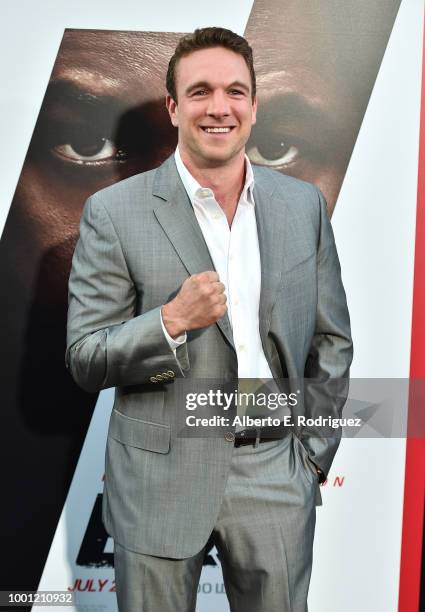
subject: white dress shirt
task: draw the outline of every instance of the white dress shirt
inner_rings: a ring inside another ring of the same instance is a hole
[[[246,170],[246,179],[231,227],[229,227],[226,215],[216,200],[211,189],[202,187],[193,177],[183,163],[177,147],[175,154],[175,160],[178,172],[191,202],[212,260],[221,282],[225,285],[229,320],[232,327],[234,343],[238,361],[238,378],[273,378],[263,350],[259,329],[259,309],[261,282],[260,255],[253,194],[254,178],[250,160],[245,156]],[[169,336],[163,324],[163,330],[173,351],[186,340],[185,335],[174,340]]]

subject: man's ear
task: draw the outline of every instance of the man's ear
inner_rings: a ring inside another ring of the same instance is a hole
[[[177,102],[168,94],[167,93],[165,102],[171,121],[171,122],[174,127],[178,127],[178,109]]]

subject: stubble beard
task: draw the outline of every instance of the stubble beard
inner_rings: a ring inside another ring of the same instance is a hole
[[[208,167],[218,167],[223,166],[235,159],[242,151],[245,155],[245,149],[246,141],[242,140],[236,143],[230,148],[221,150],[218,148],[214,151],[214,147],[208,148],[194,142],[194,146],[190,148],[191,153],[204,165]]]

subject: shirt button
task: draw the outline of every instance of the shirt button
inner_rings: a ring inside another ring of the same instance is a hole
[[[244,351],[245,349],[245,345],[241,344],[238,346],[238,348],[240,351]]]
[[[229,442],[234,442],[235,438],[235,436],[233,432],[226,432],[224,436],[225,440]]]
[[[239,305],[239,300],[240,299],[236,298],[233,303],[235,304],[233,305],[237,305],[235,306]]]

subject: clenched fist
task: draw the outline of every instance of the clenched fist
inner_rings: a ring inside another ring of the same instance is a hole
[[[162,307],[162,319],[169,335],[174,338],[189,330],[207,327],[213,324],[225,314],[227,310],[224,284],[220,282],[217,272],[213,271],[207,271],[191,276],[185,280],[175,298]]]

